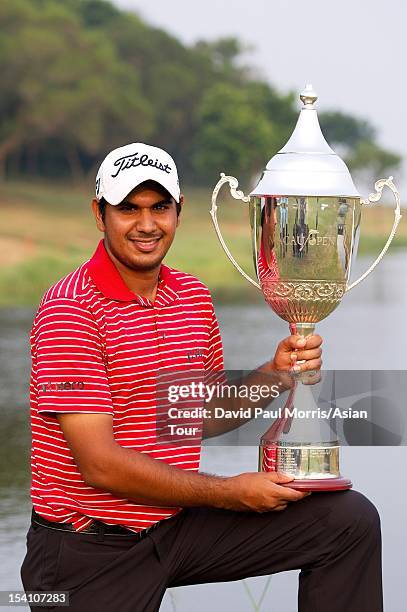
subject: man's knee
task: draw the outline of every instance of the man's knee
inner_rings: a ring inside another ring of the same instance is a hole
[[[372,502],[362,494],[356,491],[348,491],[343,493],[333,494],[331,520],[335,523],[337,527],[341,527],[347,530],[351,529],[358,532],[360,535],[369,534],[375,538],[380,536],[380,519],[378,511]]]

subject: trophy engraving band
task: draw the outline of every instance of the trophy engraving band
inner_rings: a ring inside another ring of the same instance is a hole
[[[298,479],[303,479],[307,478],[314,479],[336,478],[340,476],[339,463],[339,443],[336,441],[327,441],[315,443],[293,442],[289,442],[279,441],[275,444],[262,440],[260,446],[260,464],[262,468],[266,467],[267,462],[274,461],[275,465],[273,470],[291,475]]]
[[[317,323],[330,314],[339,304],[346,290],[346,281],[333,281],[293,280],[275,281],[266,279],[261,282],[262,291],[266,301],[281,318],[291,323],[295,323],[299,321],[311,323]]]

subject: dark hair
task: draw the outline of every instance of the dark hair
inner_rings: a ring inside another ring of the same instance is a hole
[[[103,222],[105,219],[105,213],[106,209],[107,201],[102,197],[98,203],[99,211]]]
[[[108,204],[106,200],[102,197],[98,203],[100,214],[103,222],[105,219],[106,205]],[[180,203],[176,203],[176,209],[177,217],[178,217],[181,211],[181,205]]]

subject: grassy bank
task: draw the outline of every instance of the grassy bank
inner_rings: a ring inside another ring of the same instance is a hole
[[[91,255],[101,235],[96,229],[90,209],[92,185],[77,187],[64,184],[22,183],[4,183],[0,189],[0,256],[1,260],[0,277],[0,305],[36,305],[43,293],[53,282],[72,270]],[[177,236],[167,260],[168,264],[196,275],[208,285],[217,301],[250,300],[261,299],[257,291],[246,282],[228,261],[217,240],[209,214],[210,202],[210,191],[185,187],[186,202]],[[225,204],[220,213],[222,231],[235,257],[248,273],[252,275],[252,262],[247,207],[240,202],[225,198]],[[379,252],[385,241],[393,222],[392,209],[376,207],[364,212],[359,254],[374,254]],[[402,221],[392,249],[407,247],[407,214]]]

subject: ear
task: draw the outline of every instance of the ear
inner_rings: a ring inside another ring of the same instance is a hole
[[[177,218],[177,228],[180,222],[180,217],[184,203],[184,195],[182,194],[180,194],[180,198],[179,202],[180,206],[181,207],[180,212]]]
[[[102,219],[99,207],[98,202],[96,198],[92,199],[91,205],[96,222],[96,225],[99,231],[104,232],[105,232],[105,225]]]

